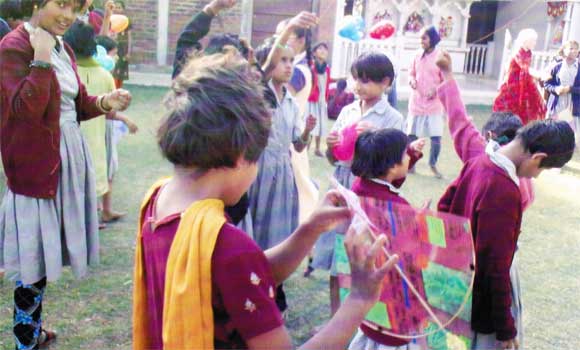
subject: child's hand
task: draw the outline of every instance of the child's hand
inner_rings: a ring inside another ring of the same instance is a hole
[[[381,267],[375,267],[377,257],[382,254],[381,249],[387,240],[386,236],[382,235],[372,244],[367,242],[368,232],[358,233],[351,227],[346,234],[345,245],[350,264],[351,272],[351,296],[369,303],[374,303],[378,301],[382,288],[382,282],[388,271],[398,262],[398,255],[391,256]]]
[[[426,96],[428,100],[432,100],[437,97],[437,92],[435,88],[431,88],[431,89],[427,94]]]
[[[335,190],[331,190],[326,193],[323,200],[310,216],[307,223],[313,231],[319,234],[330,231],[338,225],[351,218],[352,214],[348,208],[345,200],[339,192]]]
[[[305,130],[309,132],[310,133],[316,126],[317,122],[317,118],[312,115],[309,115],[306,119],[306,121]]]
[[[110,109],[116,111],[122,111],[128,108],[131,102],[132,97],[129,91],[122,89],[117,89],[104,96],[103,100],[103,104],[106,109]]]
[[[446,51],[442,50],[443,51],[440,51],[437,57],[435,62],[437,66],[441,71],[444,74],[452,73],[452,62],[450,54]]]
[[[413,151],[422,153],[422,151],[424,147],[426,144],[426,139],[424,138],[420,138],[410,143],[409,147],[413,150]]]
[[[115,8],[115,2],[112,0],[108,0],[105,5],[104,7],[105,11],[104,16],[106,18],[110,18],[112,15]]]
[[[512,339],[507,341],[502,341],[500,342],[502,350],[518,350],[519,348],[519,344],[517,338]]]
[[[213,0],[208,6],[215,15],[219,14],[222,10],[229,9],[235,6],[237,2],[237,0]]]
[[[328,149],[332,149],[337,145],[340,143],[340,137],[337,131],[333,131],[329,133],[326,139],[326,141]]]
[[[371,131],[374,130],[374,126],[371,123],[363,121],[358,123],[357,122],[356,129],[357,135],[359,135],[367,131]]]
[[[130,134],[134,134],[139,130],[137,124],[136,124],[131,120],[127,118],[125,121],[125,124],[128,128]]]
[[[290,20],[287,25],[287,29],[305,28],[306,29],[317,26],[319,20],[316,14],[306,11],[302,11],[297,15]]]

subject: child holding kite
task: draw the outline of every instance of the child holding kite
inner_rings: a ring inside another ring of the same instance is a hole
[[[176,79],[166,101],[169,111],[157,134],[162,153],[174,166],[174,177],[159,182],[149,190],[142,207],[136,250],[134,282],[133,319],[133,349],[193,349],[256,348],[291,349],[293,345],[275,302],[275,286],[285,280],[299,265],[320,233],[329,230],[351,216],[343,198],[336,192],[329,192],[311,217],[282,243],[264,252],[245,233],[228,222],[223,206],[235,204],[248,189],[256,177],[258,161],[268,142],[271,124],[271,115],[264,101],[262,88],[252,75],[249,64],[232,53],[207,56],[191,61]],[[397,261],[397,256],[376,268],[374,262],[386,238],[381,236],[372,246],[351,230],[347,236],[346,245],[351,262],[353,288],[338,312],[320,332],[303,345],[304,349],[334,349],[345,348],[353,332],[379,297],[382,281],[389,270]],[[203,148],[208,152],[197,152]]]

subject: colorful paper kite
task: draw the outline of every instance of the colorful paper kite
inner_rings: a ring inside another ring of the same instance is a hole
[[[361,227],[368,227],[372,238],[384,233],[388,239],[378,263],[382,264],[392,254],[399,254],[399,263],[385,278],[382,294],[379,301],[368,314],[364,323],[368,326],[382,333],[410,340],[424,349],[437,350],[458,350],[471,348],[470,316],[471,312],[471,293],[474,279],[475,263],[474,247],[468,219],[448,214],[416,209],[408,206],[371,198],[358,196],[341,186],[335,180],[334,185],[343,195],[354,214],[350,227],[362,233]],[[335,246],[335,256],[340,288],[340,294],[342,301],[350,292],[350,267],[344,244],[344,235],[337,235]]]

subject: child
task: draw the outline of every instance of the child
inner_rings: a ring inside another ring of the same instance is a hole
[[[345,79],[339,79],[336,84],[336,89],[333,96],[330,97],[328,107],[328,116],[330,119],[337,120],[338,116],[342,110],[345,106],[354,102],[354,94],[350,93],[346,91],[347,83]]]
[[[288,92],[285,86],[290,79],[292,72],[293,51],[288,47],[280,53],[280,58],[272,72],[272,78],[267,86],[273,91],[276,97],[276,107],[273,113],[271,130],[268,145],[258,163],[259,173],[249,192],[250,202],[249,210],[251,215],[254,239],[262,249],[268,249],[284,240],[298,225],[298,196],[288,150],[292,145],[297,152],[302,152],[310,139],[310,133],[316,124],[316,120],[313,116],[308,118],[304,127],[294,98]]]
[[[107,170],[108,190],[103,196],[103,209],[101,219],[103,223],[107,223],[115,221],[123,217],[125,213],[115,211],[112,206],[113,180],[119,168],[118,154],[117,149],[116,125],[120,123],[124,124],[127,128],[130,134],[134,134],[138,131],[138,127],[130,118],[123,114],[119,113],[112,113],[107,116],[105,137],[107,164]],[[104,36],[98,36],[96,39],[97,44],[103,46],[109,56],[116,58],[117,54],[117,43],[111,38]]]
[[[288,92],[285,86],[289,81],[292,74],[293,50],[288,47],[281,51],[267,87],[274,92],[276,99],[276,107],[273,112],[271,131],[267,146],[258,163],[259,173],[248,193],[249,199],[249,215],[254,239],[263,250],[273,247],[288,237],[297,228],[299,221],[299,207],[298,194],[290,157],[289,149],[293,147],[296,152],[302,152],[310,140],[310,134],[316,123],[316,118],[309,116],[304,127],[295,100]],[[277,302],[283,312],[286,308],[286,300],[281,286],[279,286]]]
[[[326,132],[325,127],[328,117],[327,108],[329,85],[331,83],[330,72],[330,68],[327,63],[328,53],[328,47],[326,43],[319,43],[314,46],[312,50],[312,54],[314,58],[311,67],[313,81],[310,95],[308,98],[307,115],[312,115],[317,119],[317,123],[313,132],[315,140],[315,155],[321,157],[325,157],[320,150],[320,142]]]
[[[530,71],[530,66],[532,62],[532,51],[535,47],[537,42],[537,33],[532,29],[524,29],[518,35],[515,45],[515,51],[506,74],[504,83],[500,86],[500,91],[494,102],[493,107],[493,112],[510,112],[519,116],[525,125],[532,121],[543,119],[546,114],[546,109],[543,98],[540,94],[536,83],[534,77]]]
[[[549,118],[557,119],[560,114],[565,114],[572,115],[576,134],[577,141],[580,140],[580,73],[578,57],[580,46],[577,41],[570,40],[563,45],[559,52],[562,59],[552,69],[550,73],[550,79],[544,83],[544,87],[550,94],[547,106]]]
[[[233,54],[218,54],[193,60],[176,79],[166,101],[170,112],[157,133],[162,154],[174,165],[174,176],[154,186],[146,197],[142,207],[135,262],[133,314],[133,335],[134,349],[197,349],[254,348],[291,349],[292,343],[275,303],[274,286],[289,276],[302,260],[319,234],[351,216],[343,200],[336,192],[330,192],[312,217],[287,240],[264,253],[244,232],[227,222],[223,206],[237,203],[253,181],[258,170],[257,162],[269,139],[271,115],[264,102],[262,90],[250,73],[250,66]],[[381,280],[396,261],[396,257],[378,269],[373,262],[386,238],[382,236],[370,249],[359,236],[351,232],[347,237],[347,250],[351,259],[353,282],[352,292],[326,328],[302,346],[306,349],[332,349],[345,348],[352,333],[379,297]]]
[[[116,85],[118,88],[122,86],[124,81],[129,79],[129,64],[131,53],[131,44],[132,40],[131,31],[131,24],[123,31],[113,36],[118,45],[118,59],[113,71],[113,75]],[[125,4],[123,0],[115,0],[114,14],[118,14],[125,15]]]
[[[355,153],[352,166],[352,173],[358,178],[353,182],[352,190],[358,195],[364,197],[370,197],[406,205],[410,205],[400,194],[397,184],[404,180],[408,171],[422,156],[421,151],[424,145],[424,140],[417,140],[410,145],[407,135],[402,131],[395,129],[384,129],[375,131],[368,131],[360,135],[356,142]],[[409,340],[385,335],[372,329],[364,324],[361,324],[359,329],[348,348],[352,350],[391,349],[404,350],[418,349],[417,345],[409,344]]]
[[[473,237],[475,244],[477,267],[476,265],[472,302],[471,326],[474,331],[473,349],[490,349],[497,348],[499,342],[502,349],[518,348],[517,329],[515,325],[517,300],[512,297],[512,293],[515,288],[510,282],[510,270],[516,249],[522,218],[522,200],[519,187],[519,177],[529,178],[536,177],[545,169],[562,167],[571,159],[574,149],[574,134],[569,125],[561,121],[546,120],[532,123],[519,130],[514,140],[498,149],[487,148],[486,152],[467,161],[458,177],[448,188],[438,204],[438,210],[470,218]]]
[[[436,88],[443,80],[439,69],[435,63],[439,53],[437,46],[441,39],[436,28],[432,26],[425,29],[421,32],[421,43],[423,51],[418,53],[412,62],[409,73],[409,83],[412,89],[411,96],[409,102],[409,112],[407,124],[407,133],[412,141],[420,137],[431,137],[431,144],[429,162],[430,168],[436,178],[442,178],[442,174],[438,170],[436,165],[441,149],[441,138],[443,134],[444,122],[443,114],[444,112],[443,107],[437,97]]]
[[[448,114],[448,124],[457,154],[464,163],[485,153],[487,146],[496,149],[510,142],[515,138],[517,131],[523,124],[519,117],[508,112],[494,112],[483,127],[482,133],[479,133],[472,120],[467,116],[466,108],[462,102],[458,84],[454,79],[450,55],[446,52],[441,52],[436,63],[441,70],[444,78],[444,83],[439,86],[438,91],[439,98]],[[534,200],[534,193],[531,179],[523,178],[519,180],[523,209],[527,209]]]
[[[71,46],[77,58],[78,72],[81,81],[86,87],[88,92],[95,95],[103,94],[115,90],[115,85],[111,74],[101,67],[93,57],[96,52],[97,45],[95,39],[95,35],[92,26],[81,21],[76,21],[66,33],[63,37],[64,41]],[[101,197],[108,191],[107,170],[107,160],[105,140],[106,124],[105,118],[95,118],[81,124],[81,129],[89,148],[95,175],[97,197]]]
[[[355,80],[355,93],[360,98],[342,110],[330,133],[327,138],[327,157],[331,163],[337,165],[334,175],[340,184],[350,189],[354,180],[354,176],[351,172],[350,161],[343,161],[337,162],[332,153],[333,149],[340,141],[339,131],[357,123],[357,130],[359,134],[365,131],[392,128],[402,130],[404,121],[402,115],[390,105],[384,93],[390,86],[394,77],[394,67],[385,54],[368,52],[363,54],[356,59],[351,68],[351,72]],[[314,256],[312,267],[331,271],[330,282],[331,313],[334,314],[338,306],[338,280],[332,267],[334,254],[335,232],[329,232],[321,236],[315,247]]]

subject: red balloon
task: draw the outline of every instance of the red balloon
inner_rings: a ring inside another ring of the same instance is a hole
[[[371,38],[376,39],[387,39],[391,37],[395,32],[395,27],[392,21],[388,20],[382,20],[373,25],[370,32],[370,34],[369,32]]]

